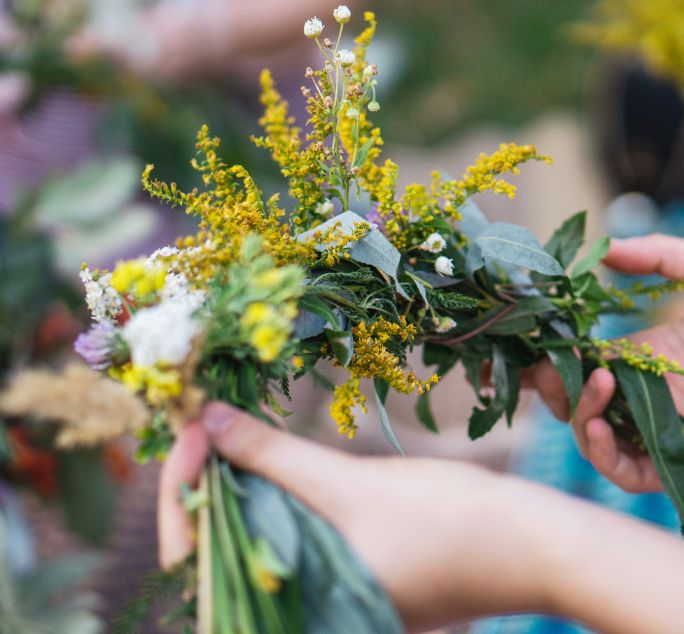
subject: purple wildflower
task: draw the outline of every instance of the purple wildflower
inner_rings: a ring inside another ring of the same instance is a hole
[[[376,225],[379,231],[383,233],[385,232],[385,222],[383,218],[378,211],[378,205],[374,204],[370,211],[365,215],[365,220],[373,225]]]
[[[96,370],[106,370],[111,364],[111,358],[115,345],[115,338],[116,328],[111,324],[105,321],[96,323],[86,332],[79,335],[74,344],[75,351],[83,357],[90,367]]]

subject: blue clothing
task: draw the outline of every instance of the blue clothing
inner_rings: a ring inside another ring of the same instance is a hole
[[[570,425],[560,423],[540,403],[529,442],[514,462],[514,471],[527,478],[561,490],[612,509],[626,513],[662,526],[675,532],[679,530],[679,521],[670,500],[662,493],[642,494],[636,495],[624,492],[601,475],[580,455]],[[484,620],[473,625],[473,634],[591,634],[591,630],[560,619],[531,615],[518,615]],[[633,235],[657,232],[684,237],[684,203],[670,206],[659,213],[645,213],[637,220],[626,224],[639,229]],[[604,338],[619,337],[641,329],[649,325],[642,316],[605,316],[599,327],[598,334]],[[617,223],[607,231],[616,237],[629,237],[625,222]],[[636,279],[632,276],[614,275],[612,282],[619,287],[631,286]],[[642,278],[645,283],[655,283],[659,278]],[[631,208],[630,213],[639,212]]]

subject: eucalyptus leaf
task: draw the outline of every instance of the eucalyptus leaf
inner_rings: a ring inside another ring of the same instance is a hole
[[[663,484],[679,515],[681,521],[684,525],[684,436],[681,418],[675,408],[670,391],[664,378],[649,372],[643,372],[622,361],[617,361],[613,364],[619,385],[625,396],[632,414]]]
[[[506,262],[551,276],[557,276],[564,275],[564,270],[557,260],[546,252],[532,233],[524,227],[507,223],[495,223],[490,225],[478,234],[474,241],[479,248],[483,257],[489,257]]]
[[[324,331],[325,326],[329,323],[327,319],[319,315],[309,311],[301,310],[294,321],[294,336],[298,339],[308,339],[316,336],[320,334]]]
[[[471,240],[475,238],[487,228],[490,223],[473,200],[469,199],[463,203],[459,209],[462,217],[458,224],[458,228],[465,236]]]
[[[353,244],[348,252],[352,260],[373,266],[390,277],[396,279],[401,256],[399,252],[377,228],[371,228],[365,236]],[[317,232],[323,233],[336,227],[338,231],[345,235],[351,235],[356,224],[368,222],[359,215],[352,211],[346,211],[323,223],[314,229],[298,235],[298,240],[303,241],[312,240]],[[331,243],[316,243],[316,250],[323,251],[334,245]]]
[[[373,382],[375,387],[376,403],[380,417],[381,427],[385,436],[392,445],[402,456],[405,455],[394,430],[385,406],[385,402],[389,386],[388,387],[387,383],[376,377]]]

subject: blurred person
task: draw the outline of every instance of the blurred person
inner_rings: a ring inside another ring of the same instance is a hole
[[[349,542],[392,598],[409,632],[416,632],[488,614],[533,611],[559,614],[581,621],[602,632],[620,634],[669,634],[679,630],[684,592],[684,550],[679,540],[660,530],[523,480],[457,461],[409,458],[362,458],[319,445],[268,426],[247,413],[215,401],[205,408],[200,421],[189,424],[181,433],[162,470],[159,494],[160,563],[167,569],[182,561],[192,551],[193,529],[180,499],[181,484],[196,484],[211,449],[226,457],[233,465],[274,481],[332,523]],[[590,394],[586,392],[578,407],[578,417],[590,418],[600,412]]]
[[[636,60],[615,62],[607,68],[596,96],[595,121],[597,148],[607,180],[615,196],[604,215],[605,231],[615,239],[604,263],[610,268],[610,280],[618,287],[632,286],[638,274],[645,283],[661,281],[659,276],[683,275],[675,257],[669,269],[654,259],[660,249],[672,244],[664,238],[638,240],[635,236],[657,233],[684,238],[684,103],[676,86],[671,82],[652,76]],[[659,479],[648,456],[615,439],[611,430],[594,418],[586,421],[576,417],[572,428],[556,422],[567,420],[567,405],[549,364],[537,369],[537,385],[544,383],[557,396],[545,399],[551,410],[539,407],[528,441],[513,462],[513,470],[528,478],[676,531],[680,525],[671,501],[660,492]],[[676,325],[647,330],[664,313],[680,313],[676,296],[670,305],[648,305],[645,314],[606,316],[602,320],[596,335],[607,339],[625,336],[654,344],[656,350],[680,359],[682,351],[676,345]],[[550,618],[520,616],[488,621],[473,627],[474,634],[586,634],[587,630],[577,625]],[[596,372],[586,387],[600,403],[615,389],[610,373]],[[676,403],[684,411],[678,389],[680,377],[669,377]],[[672,258],[677,247],[665,250]]]

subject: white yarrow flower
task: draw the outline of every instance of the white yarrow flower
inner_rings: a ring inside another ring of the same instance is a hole
[[[441,256],[436,259],[435,264],[435,269],[437,273],[443,276],[453,276],[454,269],[453,260],[445,256]]]
[[[307,38],[317,38],[322,33],[324,26],[321,20],[316,17],[314,17],[307,20],[304,25],[304,33]]]
[[[446,245],[445,241],[439,233],[433,232],[419,247],[421,250],[428,251],[432,253],[440,253],[444,249]]]
[[[342,49],[337,52],[337,57],[339,64],[343,67],[349,67],[355,63],[356,59],[354,52],[347,49]]]
[[[191,317],[193,310],[188,306],[176,301],[166,301],[154,306],[138,310],[122,328],[122,336],[127,343],[131,352],[131,358],[134,364],[144,366],[152,366],[158,363],[180,365],[185,361],[191,350],[193,340],[200,332],[200,323]]]
[[[346,5],[340,5],[334,10],[333,15],[336,21],[341,24],[345,24],[350,20],[351,16],[351,11]]]
[[[191,312],[195,311],[205,303],[207,296],[205,291],[197,289],[191,289],[190,285],[186,277],[181,273],[167,273],[165,280],[165,285],[161,292],[162,301],[176,302],[186,307]]]
[[[79,275],[85,287],[86,302],[92,316],[95,321],[113,323],[116,317],[122,311],[122,300],[119,294],[111,285],[111,273],[106,273],[95,280],[91,272],[88,268],[84,268]]]

